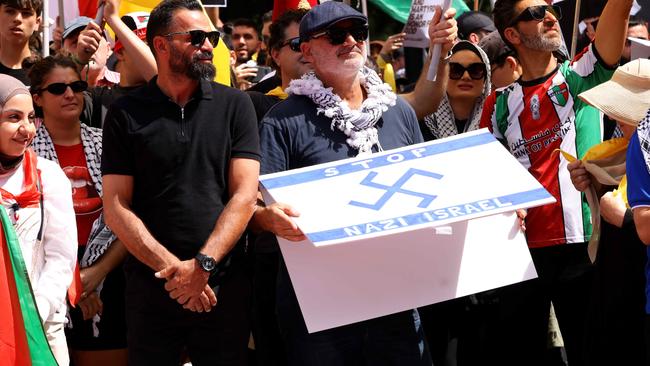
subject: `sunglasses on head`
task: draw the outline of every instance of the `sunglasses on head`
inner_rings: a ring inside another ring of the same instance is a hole
[[[300,47],[300,37],[295,37],[285,41],[281,44],[279,48],[282,48],[288,45],[291,50],[295,52],[301,52]]]
[[[184,32],[172,32],[163,36],[168,38],[177,35],[190,35],[190,41],[191,45],[198,48],[202,46],[206,38],[207,38],[213,47],[216,47],[219,41],[220,37],[220,33],[217,31],[206,32],[202,30],[192,30]]]
[[[485,78],[486,72],[486,68],[484,63],[473,63],[467,66],[467,67],[459,63],[455,62],[449,62],[449,78],[453,80],[457,80],[461,79],[466,71],[467,71],[471,79],[475,80],[479,80]]]
[[[332,27],[322,32],[312,35],[311,38],[318,38],[326,35],[332,45],[338,45],[344,43],[348,36],[351,35],[355,40],[357,42],[365,41],[368,37],[368,26],[369,25],[365,24],[360,26],[346,28],[342,28]]]
[[[560,6],[555,5],[539,5],[537,6],[532,6],[525,9],[517,16],[513,20],[510,24],[511,26],[521,21],[529,21],[534,20],[538,21],[543,21],[546,15],[546,12],[553,14],[556,19],[559,20],[562,18],[562,14]]]
[[[87,82],[79,80],[68,84],[64,83],[54,83],[50,84],[46,87],[37,90],[37,92],[47,91],[54,95],[61,95],[65,93],[68,87],[70,87],[72,91],[76,93],[85,91],[88,86]]]

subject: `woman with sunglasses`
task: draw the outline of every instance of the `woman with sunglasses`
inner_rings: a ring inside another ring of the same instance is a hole
[[[487,55],[477,46],[467,41],[460,41],[452,49],[449,61],[449,80],[447,86],[447,91],[436,112],[424,118],[424,122],[420,126],[425,141],[442,138],[478,129],[482,112],[483,103],[490,93],[491,86],[490,79],[490,67]]]
[[[426,141],[443,138],[478,129],[484,101],[491,92],[489,57],[478,46],[466,41],[460,41],[452,48],[449,60],[449,78],[446,92],[436,112],[427,116],[420,123],[421,132]],[[456,360],[459,365],[467,365],[480,364],[479,340],[479,330],[484,314],[478,315],[482,309],[477,309],[477,304],[482,304],[475,294],[418,309],[421,317],[428,343],[431,347],[431,352],[434,364],[446,364],[446,360]],[[457,342],[457,351],[453,354],[452,342]]]
[[[66,314],[66,290],[72,279],[77,248],[74,215],[70,193],[70,183],[58,166],[52,162],[39,157],[29,148],[37,128],[31,99],[27,88],[18,80],[6,75],[0,75],[0,189],[2,204],[14,228],[37,308],[49,346],[59,365],[67,365],[69,360],[64,329]],[[21,301],[21,307],[31,300]],[[3,364],[10,361],[3,359]]]
[[[102,207],[102,185],[100,165],[101,159],[102,135],[101,130],[80,123],[79,118],[84,106],[83,92],[87,89],[87,83],[81,80],[75,64],[70,58],[58,55],[44,58],[33,66],[29,74],[32,86],[32,94],[39,116],[43,118],[43,125],[37,130],[33,146],[38,155],[58,163],[72,184],[72,197],[76,217],[79,252],[79,269],[69,292],[71,322],[66,329],[71,355],[75,365],[126,365],[126,332],[124,316],[124,278],[121,272],[121,264],[126,254],[125,250],[106,228],[101,217]]]

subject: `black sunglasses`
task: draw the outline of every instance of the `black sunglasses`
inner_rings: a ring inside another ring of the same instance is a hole
[[[538,21],[543,21],[546,15],[546,12],[552,13],[557,20],[562,19],[562,12],[560,7],[556,5],[539,5],[537,6],[532,6],[525,9],[517,16],[516,16],[509,25],[512,26],[521,21],[529,21],[534,20]]]
[[[281,44],[279,48],[280,48],[284,47],[288,45],[291,50],[295,52],[301,52],[300,47],[300,37],[295,37],[285,41]]]
[[[198,48],[202,46],[206,38],[207,38],[213,47],[216,47],[219,41],[220,37],[220,33],[217,31],[206,32],[202,30],[192,30],[184,32],[172,32],[163,36],[168,38],[177,35],[190,35],[190,41],[191,45]]]
[[[354,27],[346,28],[342,28],[332,27],[322,32],[312,35],[311,38],[318,38],[322,36],[326,35],[332,45],[338,45],[344,43],[348,35],[350,35],[358,42],[365,41],[368,37],[368,33],[369,29],[367,24],[362,25]]]
[[[467,71],[471,79],[475,80],[479,80],[485,78],[486,72],[486,68],[484,63],[472,63],[466,67],[460,63],[454,62],[449,62],[449,78],[453,80],[457,80],[461,79],[466,71]]]
[[[72,91],[76,93],[85,91],[88,87],[88,83],[84,81],[79,80],[68,84],[64,83],[54,83],[50,84],[46,87],[38,89],[37,92],[39,93],[43,91],[47,91],[54,95],[61,95],[65,93],[69,86],[72,90]]]

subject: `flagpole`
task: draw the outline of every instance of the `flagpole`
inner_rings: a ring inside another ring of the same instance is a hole
[[[361,8],[362,12],[366,17],[366,18],[368,17],[367,0],[361,0]],[[370,55],[370,51],[369,42],[366,42],[366,50],[368,55]],[[368,39],[370,39],[370,34],[369,37]]]
[[[58,0],[59,18],[58,26],[62,28],[60,29],[64,29],[65,25],[65,17],[64,0]]]
[[[575,10],[573,27],[572,36],[571,50],[570,54],[570,58],[572,59],[576,56],[577,41],[579,30],[578,31],[579,26],[580,16],[581,0],[576,0],[576,6]]]
[[[49,56],[50,31],[51,25],[49,21],[49,0],[43,0],[42,4],[43,6],[42,22],[43,26],[42,43],[42,56],[45,57]]]

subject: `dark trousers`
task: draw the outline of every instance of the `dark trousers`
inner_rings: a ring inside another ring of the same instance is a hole
[[[491,329],[488,339],[491,344],[487,347],[490,351],[485,364],[541,366],[546,364],[548,341],[548,325],[550,305],[552,300],[561,331],[569,364],[573,366],[584,366],[585,320],[589,302],[592,279],[592,266],[588,258],[586,243],[578,243],[531,249],[531,253],[539,278],[504,287],[499,290],[500,308],[497,329]]]
[[[276,251],[253,253],[251,255],[253,274],[252,330],[255,343],[255,352],[258,366],[283,366],[287,364],[284,344],[283,344],[278,324],[276,310],[276,297],[277,279],[280,253],[278,248]]]
[[[484,357],[487,351],[488,341],[488,331],[498,326],[499,304],[495,289],[477,294],[430,305],[418,309],[431,353],[434,366],[472,366],[484,364]]]
[[[603,221],[599,248],[594,270],[593,299],[590,304],[588,315],[588,327],[586,335],[586,364],[590,366],[629,365],[647,365],[644,325],[646,316],[645,312],[646,294],[645,296],[646,283],[645,272],[647,248],[638,237],[633,220],[629,220],[621,229]]]
[[[181,305],[169,297],[168,293],[164,288],[164,280],[156,279],[151,272],[135,270],[126,273],[126,313],[128,328],[127,338],[129,365],[178,366],[181,360],[181,355],[185,350],[194,366],[232,365],[245,366],[249,334],[248,315],[250,300],[250,284],[241,265],[233,263],[222,283],[217,294],[218,304],[209,313],[196,313],[183,309]]]
[[[295,296],[285,265],[281,262],[278,284],[277,303],[280,329],[287,348],[288,366],[381,366],[385,365],[398,366],[431,366],[431,361],[417,310],[411,310],[314,333],[308,333]],[[390,296],[390,289],[387,289],[387,296]]]

